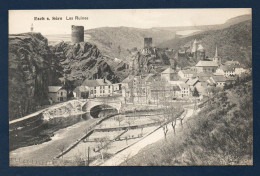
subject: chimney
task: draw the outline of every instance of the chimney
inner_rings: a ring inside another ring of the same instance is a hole
[[[106,83],[105,78],[103,78],[103,82]]]

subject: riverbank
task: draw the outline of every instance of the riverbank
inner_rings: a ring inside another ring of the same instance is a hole
[[[30,146],[17,149],[11,152],[10,153],[10,166],[45,166],[51,163],[54,157],[59,155],[62,150],[63,150],[73,143],[74,143],[84,134],[86,130],[92,124],[99,120],[97,119],[88,119],[88,120],[80,122],[76,124],[60,130],[56,131],[50,141],[37,145]]]

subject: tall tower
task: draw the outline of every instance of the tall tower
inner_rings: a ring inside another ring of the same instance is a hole
[[[30,31],[31,30],[32,33],[33,31],[33,22],[31,25]]]
[[[78,26],[72,25],[71,30],[72,30],[71,33],[71,41],[73,44],[77,43],[84,42],[84,26]]]
[[[144,38],[144,48],[151,48],[152,46],[152,38]]]
[[[218,50],[216,45],[215,57],[214,55],[213,60],[213,61],[217,63],[218,63],[219,66],[221,63],[221,58],[218,57]]]

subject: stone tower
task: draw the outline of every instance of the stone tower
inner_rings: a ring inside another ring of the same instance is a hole
[[[152,38],[144,38],[144,48],[151,48],[152,46]]]
[[[84,42],[84,26],[78,26],[72,25],[71,30],[72,30],[71,33],[71,41],[73,44],[81,42]]]

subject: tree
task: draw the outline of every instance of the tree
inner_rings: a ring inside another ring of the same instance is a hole
[[[179,117],[178,116],[178,120],[180,120],[182,128],[183,130],[183,121],[187,113],[187,112],[186,108],[184,114]]]
[[[106,151],[108,150],[110,146],[109,145],[108,139],[107,137],[103,137],[101,138],[97,138],[96,137],[95,142],[99,143],[97,145],[97,150],[95,147],[93,150],[94,152],[98,152],[101,156],[102,162],[104,162],[104,152],[108,152]]]
[[[117,121],[118,121],[120,127],[120,124],[123,120],[124,119],[120,116],[116,116],[115,119]]]

